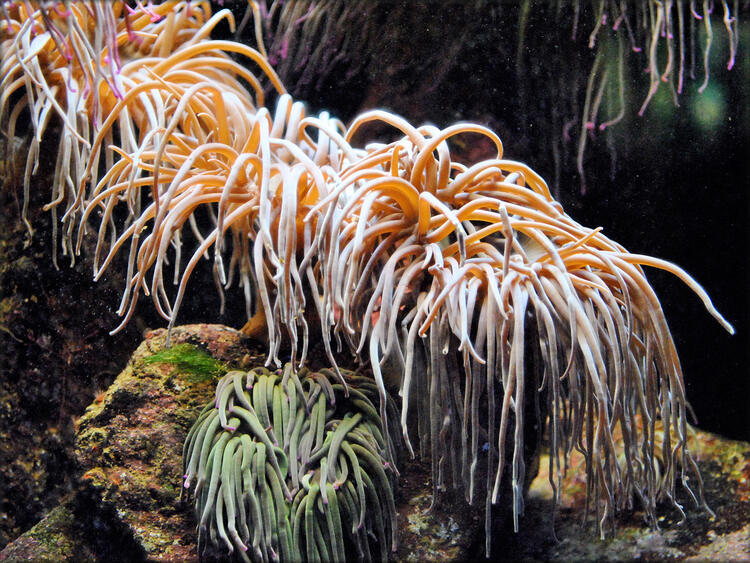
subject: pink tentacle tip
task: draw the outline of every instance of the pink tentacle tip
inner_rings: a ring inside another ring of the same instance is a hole
[[[280,53],[282,60],[286,59],[288,54],[289,41],[286,37],[284,39],[281,46]]]
[[[384,463],[384,467],[385,469],[389,469],[391,466],[389,462],[387,461],[385,462]]]
[[[633,51],[637,53],[639,53],[643,50],[639,47],[634,45],[632,48]]]
[[[161,18],[161,16],[160,16],[154,12],[153,8],[154,4],[153,4],[152,0],[149,0],[147,4],[146,11],[149,15],[151,22],[154,23],[158,22]]]
[[[593,121],[589,121],[585,123],[585,128],[590,131],[595,129],[595,124]]]
[[[186,479],[183,485],[183,486],[185,489],[189,489],[190,487],[190,482],[187,480]]]
[[[237,427],[231,426],[225,426],[224,429],[233,432],[237,430]]]

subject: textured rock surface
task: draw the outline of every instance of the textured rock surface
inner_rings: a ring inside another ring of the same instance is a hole
[[[175,363],[161,362],[149,363],[146,359],[165,349],[166,331],[158,330],[148,335],[127,366],[99,403],[92,405],[80,421],[76,444],[76,454],[83,470],[82,481],[100,495],[103,505],[113,507],[147,558],[158,560],[185,560],[196,554],[194,527],[190,506],[180,501],[182,447],[186,434],[201,408],[213,395],[215,383],[211,375],[182,370]],[[256,357],[255,363],[242,345],[242,338],[237,331],[218,325],[198,325],[175,329],[172,334],[172,346],[188,343],[206,352],[224,364],[243,367],[262,363],[262,357]]]
[[[262,365],[264,358],[239,332],[219,325],[190,325],[172,331],[172,350],[193,350],[208,361],[164,357],[166,331],[151,331],[111,387],[88,408],[77,427],[76,451],[81,477],[78,491],[0,553],[0,561],[45,560],[148,560],[180,561],[197,559],[195,523],[190,504],[180,499],[182,441],[202,405],[213,396],[215,380],[211,373],[212,367]],[[699,457],[709,504],[717,515],[714,519],[691,506],[685,494],[680,499],[689,515],[686,523],[678,524],[678,515],[666,505],[660,508],[662,532],[650,530],[643,523],[643,514],[636,509],[618,516],[616,531],[600,541],[592,523],[581,527],[585,490],[582,479],[572,470],[555,523],[556,543],[552,530],[550,492],[543,458],[540,474],[532,485],[518,535],[500,526],[492,555],[494,560],[709,559],[720,560],[750,558],[750,444],[725,440],[699,431],[692,444]],[[473,559],[484,555],[483,502],[469,508],[462,499],[462,492],[442,497],[438,506],[429,511],[432,500],[428,463],[417,461],[402,466],[398,508],[401,537],[396,559],[405,561]],[[573,458],[570,465],[575,468],[582,460]]]
[[[659,531],[651,530],[646,526],[643,513],[638,507],[618,515],[614,532],[609,532],[605,540],[600,540],[592,517],[582,526],[585,501],[585,482],[581,473],[574,470],[582,464],[581,457],[574,453],[571,460],[572,471],[564,486],[561,506],[553,528],[559,542],[554,541],[550,509],[552,493],[548,480],[548,462],[546,456],[542,457],[540,472],[532,485],[527,502],[527,513],[518,536],[508,536],[508,559],[559,561],[584,560],[690,560],[705,561],[750,560],[750,444],[724,439],[709,433],[697,431],[690,441],[691,449],[697,457],[704,483],[706,499],[715,517],[697,508],[685,490],[678,485],[678,500],[687,514],[687,519],[681,523],[679,513],[666,502],[661,503],[657,511],[660,516]]]
[[[81,414],[97,393],[110,385],[141,338],[138,327],[140,319],[114,337],[106,334],[118,324],[111,306],[119,281],[108,280],[98,286],[91,279],[92,263],[81,257],[72,268],[68,257],[59,256],[60,270],[52,265],[50,218],[40,211],[49,194],[40,188],[51,183],[50,167],[41,162],[38,183],[32,181],[32,199],[28,217],[37,234],[31,238],[21,220],[21,186],[15,193],[13,180],[24,177],[16,165],[4,178],[2,172],[6,147],[0,134],[0,299],[0,548],[36,523],[70,491],[73,462],[74,417]],[[51,143],[42,151],[56,151]]]
[[[75,516],[70,503],[64,503],[55,508],[28,532],[24,534],[13,542],[7,549],[0,553],[0,560],[25,560],[29,561],[46,560],[64,561],[75,558],[82,559],[87,559],[93,556],[84,545],[75,540],[77,530],[73,524]]]

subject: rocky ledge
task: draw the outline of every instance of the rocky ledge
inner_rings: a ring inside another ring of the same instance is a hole
[[[76,457],[80,468],[78,488],[44,519],[0,552],[0,561],[124,560],[197,561],[195,521],[191,504],[181,494],[182,444],[201,407],[213,397],[215,381],[228,367],[247,368],[264,364],[264,353],[235,330],[220,325],[192,325],[173,329],[168,349],[164,329],[150,332],[110,388],[97,397],[78,421],[76,431]],[[679,524],[679,514],[666,505],[661,508],[660,530],[649,530],[638,508],[618,515],[616,529],[601,541],[591,520],[584,522],[585,484],[574,468],[582,461],[573,457],[561,504],[554,516],[544,454],[540,462],[540,472],[530,488],[519,534],[501,527],[502,540],[494,544],[493,560],[521,560],[750,559],[750,444],[730,441],[697,430],[692,445],[702,470],[707,498],[715,516],[697,510],[683,498],[687,520]],[[393,559],[406,561],[476,559],[484,554],[483,507],[468,507],[459,495],[445,497],[432,509],[429,464],[418,460],[404,464],[399,487],[400,546]]]

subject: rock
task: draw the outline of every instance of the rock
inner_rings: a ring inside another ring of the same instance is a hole
[[[97,559],[132,561],[136,560],[181,561],[198,559],[192,504],[180,498],[182,477],[181,457],[184,438],[202,406],[213,397],[215,382],[229,366],[247,368],[265,363],[264,351],[256,348],[239,332],[220,325],[189,325],[172,330],[170,348],[166,348],[166,330],[151,331],[111,387],[92,404],[78,422],[75,453],[81,476],[77,490],[29,531],[8,545],[0,554],[0,561]],[[585,493],[581,476],[570,471],[552,532],[551,490],[547,481],[547,462],[543,455],[540,473],[531,485],[518,535],[500,525],[493,543],[493,560],[558,560],[728,558],[740,559],[750,554],[750,444],[725,440],[698,430],[691,445],[700,461],[708,503],[716,514],[715,519],[688,504],[686,494],[679,498],[689,517],[680,525],[677,513],[666,505],[661,507],[661,532],[648,529],[638,508],[618,515],[616,530],[600,541],[592,521],[581,527]],[[463,491],[444,495],[432,510],[430,464],[417,460],[403,463],[398,495],[400,536],[399,549],[394,558],[403,561],[480,559],[484,554],[484,503],[480,500],[471,508],[463,499]],[[582,461],[574,456],[570,461],[573,469]]]
[[[262,364],[264,357],[257,355],[252,363],[239,332],[219,325],[193,325],[172,330],[171,349],[166,350],[166,330],[151,332],[100,402],[91,406],[80,420],[76,442],[76,455],[83,471],[82,478],[84,485],[98,492],[103,506],[112,508],[149,560],[184,560],[196,557],[197,551],[191,505],[181,501],[182,465],[182,447],[186,434],[203,405],[213,397],[216,375],[222,375],[226,365],[245,367]],[[165,361],[157,361],[160,353],[166,353]]]
[[[59,561],[76,559],[89,559],[92,555],[83,544],[76,542],[75,516],[70,501],[59,505],[55,508],[29,531],[14,541],[0,553],[0,561],[36,561],[40,560]]]
[[[585,482],[581,473],[572,471],[564,484],[561,505],[555,519],[553,532],[551,504],[552,492],[548,479],[548,456],[542,455],[539,474],[532,484],[526,503],[527,510],[519,534],[507,538],[508,559],[558,561],[645,560],[750,560],[750,444],[725,439],[697,429],[690,440],[690,447],[698,462],[703,480],[707,503],[715,515],[709,514],[697,507],[685,489],[677,485],[678,500],[688,516],[682,523],[679,514],[666,500],[657,507],[660,530],[652,530],[646,525],[644,514],[636,502],[632,510],[618,514],[615,531],[609,531],[604,540],[599,539],[593,519],[590,515],[587,524],[582,526],[585,501]],[[581,455],[573,453],[569,465],[574,469],[582,463]]]

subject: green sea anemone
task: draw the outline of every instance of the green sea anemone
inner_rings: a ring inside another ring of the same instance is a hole
[[[266,561],[279,559],[287,561],[388,559],[389,552],[396,549],[396,516],[393,491],[395,475],[393,465],[387,459],[387,436],[374,404],[378,392],[371,380],[345,372],[349,395],[332,371],[311,372],[304,368],[295,374],[289,363],[283,369],[272,372],[264,368],[226,373],[217,386],[215,400],[205,407],[188,434],[183,452],[184,488],[194,492],[201,554],[211,546],[240,554],[244,560]]]

